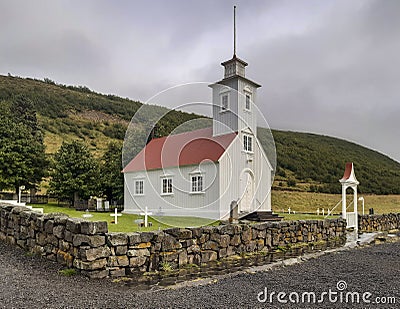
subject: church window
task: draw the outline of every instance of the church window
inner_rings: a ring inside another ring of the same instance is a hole
[[[135,195],[143,195],[144,193],[144,181],[142,180],[135,180],[135,181],[134,185],[135,183],[134,189]]]
[[[228,94],[222,94],[221,97],[221,111],[225,111],[229,109],[229,98]]]
[[[246,110],[250,111],[251,109],[251,96],[250,94],[246,94],[245,107]]]
[[[194,193],[199,192],[203,192],[203,176],[201,175],[194,175],[196,176],[191,176],[191,192]]]
[[[163,178],[162,181],[162,194],[171,194],[173,193],[173,189],[172,178]]]
[[[251,152],[253,151],[252,142],[252,136],[248,135],[243,135],[243,142],[244,150],[247,152]]]

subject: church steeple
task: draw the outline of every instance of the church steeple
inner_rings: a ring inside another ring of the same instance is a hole
[[[228,78],[234,76],[238,76],[245,77],[245,68],[248,64],[244,61],[236,57],[236,6],[234,6],[233,27],[233,55],[232,59],[226,61],[220,64],[225,67],[225,71],[224,78]]]
[[[232,132],[250,132],[255,135],[257,124],[256,113],[253,107],[256,101],[257,88],[261,86],[245,77],[245,68],[248,64],[236,56],[236,7],[234,7],[234,45],[232,58],[226,61],[221,63],[225,70],[223,79],[209,86],[213,89],[213,136],[226,134]]]

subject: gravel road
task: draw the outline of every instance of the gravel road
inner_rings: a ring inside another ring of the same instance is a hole
[[[115,283],[110,280],[90,280],[78,275],[70,277],[61,276],[58,272],[62,267],[55,263],[36,257],[28,256],[23,250],[0,243],[0,308],[175,308],[192,308],[207,307],[230,308],[254,307],[261,308],[400,308],[400,241],[331,253],[291,266],[281,267],[265,272],[232,274],[224,278],[214,279],[213,283],[199,286],[192,284],[182,287],[151,291],[139,291],[133,286],[128,286],[122,283]],[[339,287],[343,296],[345,292],[356,292],[362,297],[363,293],[370,292],[364,297],[372,303],[363,303],[362,298],[360,304],[340,302]],[[329,293],[329,289],[339,294],[331,294],[332,301],[337,297],[337,302],[330,301],[326,293],[322,303],[314,304],[307,303],[307,295],[303,292],[314,292],[318,300],[324,292]],[[274,292],[272,302],[259,303],[258,298],[265,299],[265,287],[269,296]],[[396,304],[377,305],[376,300],[390,302],[394,296]],[[278,292],[285,292],[287,296],[280,296],[289,303],[281,303],[277,298]],[[301,299],[298,303],[290,303],[289,292],[294,302],[297,293]],[[306,297],[305,302],[301,302],[302,293]],[[341,289],[346,284],[347,288]]]

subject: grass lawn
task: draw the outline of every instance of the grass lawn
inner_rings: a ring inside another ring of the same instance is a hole
[[[218,225],[220,221],[213,221],[208,219],[192,217],[164,217],[154,218],[149,216],[149,222],[152,222],[152,226],[147,228],[138,226],[134,221],[138,219],[144,219],[144,216],[129,214],[122,214],[122,216],[118,217],[118,225],[111,222],[115,219],[107,212],[96,212],[94,211],[89,213],[93,215],[93,218],[88,218],[88,220],[95,221],[107,221],[109,232],[125,232],[148,231],[159,230],[177,226],[182,227],[190,227],[214,224]],[[85,211],[76,211],[76,209],[59,206],[53,203],[42,205],[30,205],[34,208],[43,208],[45,213],[64,213],[70,216],[70,217],[81,218]]]

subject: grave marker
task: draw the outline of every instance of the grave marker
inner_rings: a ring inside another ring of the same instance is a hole
[[[115,208],[115,212],[112,214],[109,215],[115,218],[114,219],[115,224],[118,224],[118,217],[122,216],[122,214],[118,214],[118,212],[117,208]]]
[[[148,215],[152,215],[152,212],[148,212],[148,208],[146,205],[145,210],[145,212],[140,213],[140,215],[144,215],[145,217],[144,222],[144,226],[147,227],[148,227]]]

